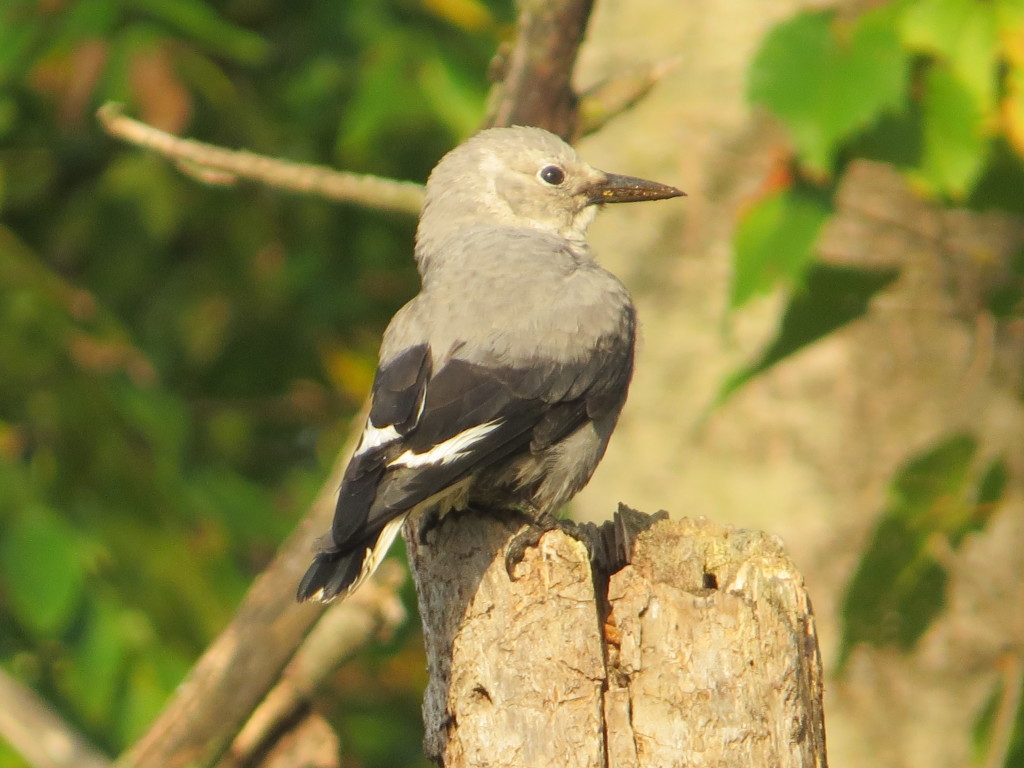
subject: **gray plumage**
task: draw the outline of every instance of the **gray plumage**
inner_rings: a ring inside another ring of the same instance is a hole
[[[596,264],[584,238],[586,230],[600,204],[668,198],[683,194],[673,187],[598,171],[580,160],[569,145],[542,129],[517,127],[484,130],[447,154],[431,172],[417,233],[415,255],[422,282],[421,292],[395,315],[384,335],[369,416],[360,444],[345,472],[331,533],[300,584],[298,598],[328,600],[349,594],[376,568],[407,516],[430,508],[509,507],[553,514],[586,484],[603,455],[625,399],[633,367],[636,315],[628,292],[618,279]]]

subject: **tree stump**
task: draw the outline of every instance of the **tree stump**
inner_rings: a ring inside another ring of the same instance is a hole
[[[821,666],[812,611],[801,577],[774,536],[718,525],[703,519],[659,520],[634,538],[630,537],[597,556],[592,569],[586,546],[561,531],[547,532],[516,568],[513,582],[504,568],[505,545],[516,532],[514,523],[469,513],[445,522],[424,537],[407,535],[422,617],[430,679],[424,701],[426,755],[446,768],[495,768],[557,765],[572,768],[666,768],[677,766],[805,768],[826,766]],[[621,507],[616,521],[599,529],[604,541],[611,541],[625,517],[639,514]]]

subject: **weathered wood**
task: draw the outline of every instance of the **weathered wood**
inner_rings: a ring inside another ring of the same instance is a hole
[[[373,579],[348,599],[331,605],[310,632],[282,673],[279,681],[268,693],[233,741],[229,751],[219,762],[220,768],[243,768],[250,766],[284,765],[271,756],[275,753],[293,756],[295,766],[314,765],[307,758],[301,739],[286,738],[291,727],[307,729],[309,734],[319,734],[327,725],[322,720],[310,726],[307,710],[317,691],[331,674],[356,652],[372,642],[389,639],[395,629],[405,621],[406,612],[398,592],[406,578],[405,570],[394,560],[383,563]],[[319,754],[328,740],[311,737],[311,746]],[[290,743],[286,748],[276,743],[279,738]]]
[[[423,541],[408,537],[423,619],[430,680],[424,704],[426,755],[446,768],[497,768],[538,765],[625,768],[686,766],[808,768],[826,766],[821,673],[813,616],[802,581],[778,540],[759,532],[730,529],[704,520],[661,521],[637,538],[631,563],[612,574],[592,574],[585,546],[560,531],[549,532],[524,558],[511,582],[504,568],[504,548],[514,529],[509,523],[485,516],[465,515],[430,532]]]
[[[513,583],[504,568],[504,546],[516,527],[490,518],[466,514],[428,534],[426,544],[407,536],[414,565],[430,678],[424,700],[425,754],[445,766],[602,766],[604,746],[593,736],[601,731],[604,665],[601,653],[600,627],[591,575],[583,545],[559,533],[546,534],[537,549],[528,551]]]
[[[778,539],[758,531],[738,530],[699,519],[659,524],[638,537],[632,563],[610,577],[609,592],[607,704],[616,727],[608,740],[615,746],[608,763],[616,768],[686,766],[772,766],[776,768],[808,768],[826,765],[822,694],[822,673],[812,610],[802,579]]]

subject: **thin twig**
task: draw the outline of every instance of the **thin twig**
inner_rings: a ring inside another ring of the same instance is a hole
[[[0,668],[0,736],[34,768],[111,768],[111,762],[49,707],[39,696]]]
[[[225,185],[242,178],[263,182],[273,187],[304,194],[312,194],[332,200],[417,215],[422,204],[423,187],[416,183],[338,171],[324,166],[289,162],[242,150],[231,150],[189,139],[182,139],[125,116],[122,104],[110,102],[98,109],[97,117],[108,134],[171,159],[185,172],[204,183]]]
[[[594,134],[617,116],[628,111],[642,99],[666,76],[678,70],[682,62],[681,57],[674,57],[655,64],[633,67],[623,72],[618,73],[593,86],[579,96],[579,133],[580,137]]]

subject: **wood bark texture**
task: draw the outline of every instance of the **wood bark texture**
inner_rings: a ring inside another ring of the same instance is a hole
[[[513,582],[505,570],[504,551],[515,524],[468,513],[425,534],[407,531],[423,622],[430,680],[424,702],[425,752],[443,768],[503,768],[556,765],[571,768],[670,768],[680,766],[814,768],[826,766],[822,700],[822,675],[812,610],[801,578],[777,539],[760,532],[732,529],[702,519],[658,522],[637,537],[630,562],[609,575],[591,567],[586,546],[559,530],[546,533],[515,569]]]
[[[570,83],[577,54],[595,0],[523,0],[518,3],[517,40],[507,52],[498,55],[492,76],[497,81],[492,91],[485,127],[518,125],[537,126],[552,131],[568,141],[575,138],[578,122],[577,97]]]

